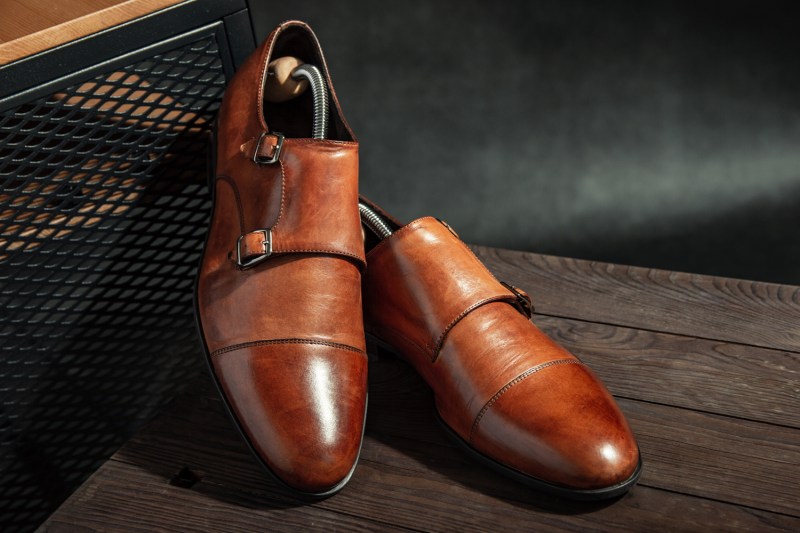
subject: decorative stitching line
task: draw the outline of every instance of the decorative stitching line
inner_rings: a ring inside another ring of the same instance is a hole
[[[420,224],[424,221],[429,219],[436,221],[434,217],[427,216],[415,220],[393,232],[390,236],[384,239],[376,245],[366,254],[368,259],[370,255],[374,255],[376,251],[385,247],[389,246],[389,242],[396,240],[401,235],[418,229]]]
[[[364,263],[364,259],[360,256],[354,253],[332,249],[293,249],[287,250],[277,249],[273,249],[273,254],[305,253],[318,253],[334,255],[339,255],[357,259],[359,263]]]
[[[252,341],[244,343],[240,343],[216,350],[210,354],[212,358],[223,354],[245,348],[259,346],[285,344],[299,344],[322,345],[344,350],[358,353],[365,354],[363,350],[344,344],[334,342],[311,339],[290,338],[278,339]]]
[[[277,227],[283,216],[284,212],[284,208],[286,192],[286,174],[284,164],[282,160],[278,158],[278,162],[280,166],[281,180],[281,198],[279,212],[277,217],[274,223],[271,227],[273,230]]]
[[[502,388],[486,403],[477,416],[472,426],[469,437],[469,443],[473,442],[474,435],[481,420],[486,413],[498,399],[514,386],[531,375],[549,367],[564,364],[583,364],[575,359],[560,359],[551,361],[538,365],[527,370],[508,383]]]
[[[509,299],[509,295],[497,295],[482,299],[468,307],[458,315],[449,323],[433,345],[429,346],[433,351],[431,362],[434,363],[438,360],[443,344],[447,335],[455,326],[459,322],[470,313],[485,304],[505,301]]]
[[[259,116],[259,120],[264,127],[268,130],[264,114],[264,109],[263,105],[264,99],[264,91],[266,83],[268,71],[268,64],[272,54],[275,41],[287,27],[291,27],[287,23],[291,21],[285,21],[271,34],[268,42],[264,45],[262,54],[259,59],[260,63],[260,78],[257,93],[257,112]]]
[[[347,141],[331,139],[298,138],[293,137],[291,138],[286,138],[283,144],[300,144],[329,145],[337,147],[358,147],[359,143],[356,141]]]

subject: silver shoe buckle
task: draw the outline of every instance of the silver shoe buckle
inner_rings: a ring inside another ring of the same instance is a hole
[[[246,234],[241,235],[237,240],[236,249],[236,263],[239,268],[244,269],[250,268],[262,262],[270,257],[272,253],[272,238],[270,229],[262,229],[250,233],[262,232],[263,236],[262,244],[264,245],[265,252],[262,254],[252,259],[242,262],[242,256],[241,243]]]
[[[257,164],[273,164],[278,162],[281,153],[284,140],[284,134],[277,132],[262,132],[256,144],[253,156],[253,162]],[[269,135],[277,137],[277,141],[272,156],[263,158],[259,156],[259,151],[264,138]]]
[[[499,282],[514,295],[516,299],[516,308],[530,319],[534,312],[534,308],[532,300],[528,294],[514,286],[503,281]]]

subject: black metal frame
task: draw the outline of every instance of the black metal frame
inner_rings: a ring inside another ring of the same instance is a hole
[[[0,527],[4,532],[33,530],[80,482],[203,367],[191,313],[193,278],[206,227],[210,202],[205,179],[206,134],[226,81],[256,45],[245,0],[191,0],[119,26],[0,67]],[[125,97],[111,97],[113,91],[146,92],[153,100],[140,99],[127,111]],[[179,71],[212,69],[197,76]],[[92,218],[92,224],[64,222]],[[105,88],[93,94],[91,86]]]
[[[64,84],[61,78],[76,76],[87,76],[106,69],[122,55],[149,47],[153,44],[182,34],[212,22],[224,22],[228,35],[229,65],[239,64],[255,46],[254,39],[245,0],[190,0],[151,14],[2,66],[0,72],[0,111],[48,93],[44,88]]]

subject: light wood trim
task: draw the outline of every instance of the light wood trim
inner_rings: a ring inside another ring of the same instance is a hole
[[[71,0],[67,1],[49,0],[0,0],[2,11],[0,18],[0,65],[6,64],[54,47],[188,0]]]

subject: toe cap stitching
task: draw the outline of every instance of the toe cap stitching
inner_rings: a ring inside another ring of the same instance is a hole
[[[289,338],[281,339],[260,340],[241,343],[229,346],[216,350],[210,354],[212,358],[216,357],[225,353],[245,348],[269,345],[288,344],[300,344],[321,345],[358,353],[362,354],[366,353],[362,350],[345,344],[327,341],[312,339]]]
[[[582,364],[578,359],[559,359],[546,362],[533,367],[525,371],[509,382],[503,387],[486,403],[478,414],[470,430],[469,441],[471,443],[482,419],[491,407],[509,390],[517,384],[532,375],[546,368],[558,365],[567,364]]]

